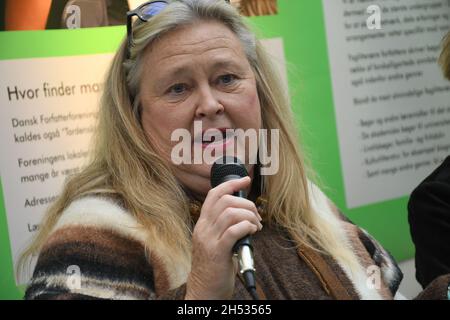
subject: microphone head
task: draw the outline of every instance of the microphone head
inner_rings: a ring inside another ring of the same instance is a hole
[[[234,157],[222,157],[215,161],[211,169],[210,180],[211,178],[211,185],[213,188],[224,182],[228,180],[227,177],[232,176],[236,176],[236,178],[242,178],[248,176],[248,173],[245,167],[238,158]]]

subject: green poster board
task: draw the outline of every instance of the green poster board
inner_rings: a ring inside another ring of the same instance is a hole
[[[321,0],[278,0],[278,15],[258,17],[249,19],[261,38],[283,38],[292,106],[302,138],[305,152],[313,168],[318,174],[323,190],[351,220],[367,230],[389,250],[398,261],[412,257],[414,250],[410,237],[407,219],[407,197],[352,209],[346,208],[343,180],[333,102],[332,88],[327,49],[325,26]],[[118,46],[125,33],[125,26],[86,29],[8,32],[0,32],[0,60],[57,56],[70,56],[88,54],[113,52]],[[22,299],[24,288],[15,285],[10,245],[2,190],[0,185],[0,299]]]
[[[411,258],[414,253],[414,247],[410,236],[407,218],[407,205],[408,197],[404,197],[361,207],[349,209],[346,205],[344,190],[344,186],[337,133],[330,70],[327,49],[327,44],[322,2],[318,0],[289,1],[280,0],[279,5],[279,15],[258,17],[251,20],[256,29],[261,31],[261,35],[266,38],[283,37],[285,55],[288,66],[288,76],[292,105],[303,142],[303,149],[308,158],[311,165],[319,176],[320,184],[324,191],[352,221],[368,231],[399,261]]]

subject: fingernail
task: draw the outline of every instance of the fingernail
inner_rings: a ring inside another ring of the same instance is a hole
[[[259,221],[262,221],[262,218],[259,213],[257,215],[259,219]]]
[[[260,222],[259,224],[259,231],[261,231],[263,227],[263,226]]]

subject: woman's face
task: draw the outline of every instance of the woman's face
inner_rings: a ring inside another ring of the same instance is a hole
[[[198,134],[198,129],[194,132],[194,122],[201,123],[202,130],[213,129],[255,129],[257,133],[261,124],[261,113],[254,74],[238,39],[227,27],[218,22],[204,21],[172,31],[157,41],[144,52],[143,72],[140,84],[141,102],[141,122],[147,137],[157,149],[158,153],[164,157],[173,167],[178,180],[198,196],[204,197],[210,188],[210,175],[211,165],[204,162],[200,164],[195,163],[175,165],[171,158],[172,149],[181,141],[171,141],[171,134],[178,129],[185,129],[191,134],[192,159],[194,159],[194,149],[202,151],[220,148],[223,154],[230,155],[229,147],[233,155],[245,160],[245,154],[234,154],[233,144],[218,140],[210,145],[195,138],[194,134]],[[248,164],[249,175],[253,174],[252,166]],[[248,147],[244,152],[248,153]]]

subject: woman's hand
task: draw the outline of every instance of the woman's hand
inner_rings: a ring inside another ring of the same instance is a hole
[[[198,220],[194,229],[192,242],[193,248],[191,273],[188,278],[185,299],[230,299],[233,294],[237,269],[237,264],[233,257],[232,248],[237,241],[247,235],[254,233],[262,228],[261,220],[254,203],[249,200],[233,196],[234,192],[247,189],[252,181],[248,176],[240,179],[231,180],[221,184],[209,191],[205,200]]]

